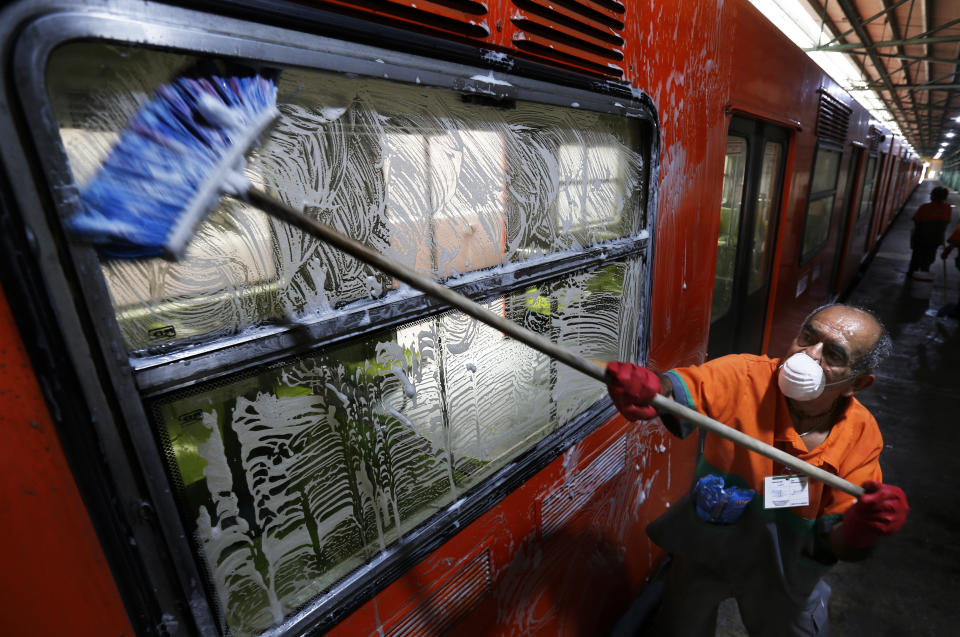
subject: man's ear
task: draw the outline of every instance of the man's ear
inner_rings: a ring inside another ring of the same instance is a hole
[[[876,378],[875,374],[870,373],[868,374],[862,374],[853,379],[850,386],[843,394],[847,396],[851,396],[869,387],[875,382]]]

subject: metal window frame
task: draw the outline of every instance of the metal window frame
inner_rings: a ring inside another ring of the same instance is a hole
[[[134,561],[150,580],[138,582],[140,591],[120,590],[132,619],[148,634],[188,626],[200,634],[218,633],[220,624],[206,594],[191,543],[187,540],[145,406],[146,398],[175,390],[199,379],[226,375],[364,334],[344,329],[356,320],[349,313],[295,328],[279,327],[257,335],[257,357],[242,354],[251,337],[225,338],[203,348],[131,361],[115,321],[101,319],[114,314],[94,249],[67,243],[58,221],[74,211],[76,191],[46,92],[45,69],[53,49],[74,40],[93,39],[197,54],[368,75],[464,92],[482,92],[497,100],[516,99],[580,108],[639,119],[647,124],[641,142],[649,153],[643,197],[646,207],[637,215],[632,236],[577,252],[559,253],[536,264],[515,264],[455,286],[461,292],[478,299],[628,257],[644,261],[642,304],[650,308],[653,254],[651,231],[656,223],[659,128],[653,101],[637,90],[632,96],[571,74],[567,83],[557,85],[555,69],[546,74],[552,82],[535,79],[536,65],[521,65],[524,75],[508,75],[511,84],[491,86],[469,78],[478,70],[503,70],[504,60],[477,50],[477,65],[465,65],[162,4],[108,0],[81,2],[52,1],[18,4],[1,12],[5,68],[12,68],[0,97],[0,128],[13,143],[0,148],[11,204],[3,207],[20,212],[19,231],[2,240],[15,251],[14,270],[42,283],[41,288],[18,289],[31,309],[50,308],[66,353],[52,371],[45,344],[28,344],[33,359],[43,359],[48,374],[69,376],[76,388],[69,401],[47,392],[48,402],[82,406],[89,419],[89,435],[101,449],[105,466],[90,470],[112,486],[129,546],[104,546],[117,581],[137,581],[129,572]],[[476,518],[613,415],[613,406],[604,399],[479,485],[456,511],[442,511],[268,633],[301,632],[332,627],[455,534],[454,519],[462,524]],[[389,307],[393,324],[442,311],[445,307],[429,298],[417,297],[356,308],[357,313],[371,312],[370,331],[391,326],[377,321]],[[647,359],[649,310],[638,328],[637,360]],[[54,413],[60,433],[75,427],[76,411]],[[464,46],[424,37],[424,49],[451,47],[462,57]],[[75,473],[91,461],[67,450]],[[112,533],[111,522],[101,519],[94,521],[101,538]],[[89,503],[99,495],[83,494]]]
[[[830,242],[829,226],[833,223],[834,209],[838,203],[835,199],[829,213],[828,230],[826,238],[820,243],[806,251],[803,250],[808,226],[810,207],[814,202],[829,196],[835,196],[839,188],[839,178],[844,163],[848,158],[843,146],[836,143],[818,139],[813,156],[810,174],[810,188],[804,213],[803,226],[800,245],[799,267],[809,263]],[[814,176],[817,163],[818,152],[822,149],[839,153],[840,157],[834,183],[833,188],[819,191],[813,191]]]

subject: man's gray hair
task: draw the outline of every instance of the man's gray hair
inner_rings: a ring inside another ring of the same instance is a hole
[[[864,307],[842,303],[830,303],[821,306],[810,312],[804,320],[803,325],[807,325],[812,318],[822,311],[831,307],[846,307],[874,318],[880,329],[880,334],[872,347],[850,366],[852,374],[856,376],[872,373],[879,368],[882,363],[893,351],[892,340],[884,323],[874,311]]]

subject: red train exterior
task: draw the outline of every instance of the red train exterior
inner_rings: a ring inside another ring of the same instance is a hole
[[[424,37],[492,50],[602,82],[621,82],[648,95],[657,112],[659,152],[647,364],[657,370],[701,362],[710,354],[711,316],[722,216],[718,216],[731,121],[758,122],[783,135],[782,186],[777,193],[765,298],[751,318],[761,326],[757,351],[777,355],[785,349],[803,315],[847,290],[919,179],[918,159],[745,0],[663,2],[600,0],[561,2],[402,0],[378,2],[300,2],[302,11],[317,8]],[[604,634],[651,579],[664,555],[645,537],[644,527],[687,489],[695,458],[695,442],[674,440],[654,423],[634,424],[615,416],[578,441],[399,576],[377,584],[329,630],[334,635],[386,634],[543,635]],[[81,428],[59,402],[45,362],[59,339],[37,332],[48,324],[30,313],[23,299],[31,287],[40,298],[67,293],[6,271],[0,301],[0,372],[4,401],[0,525],[4,546],[3,624],[6,635],[109,634],[207,632],[191,616],[186,592],[175,609],[150,597],[158,563],[133,568],[114,546],[137,511],[110,509],[84,465],[102,463],[97,443],[79,445],[69,430]],[[805,226],[818,144],[823,144],[827,107],[848,123],[831,138],[840,160],[825,243],[805,255]],[[200,12],[310,32],[311,25],[285,3],[200,3]],[[15,4],[4,12],[5,68],[11,69],[13,44],[21,26],[70,5],[52,2]],[[579,487],[590,496],[557,532],[544,533],[544,501],[568,488],[571,500]],[[19,174],[4,156],[4,232],[22,234],[23,204],[9,192]],[[163,20],[152,17],[156,5],[106,3],[90,13],[130,10],[135,20],[163,32]],[[592,487],[589,481],[617,444],[626,458],[617,476]],[[19,131],[24,123],[8,113],[20,90],[7,75],[5,115]],[[861,202],[864,183],[874,181],[872,202]],[[25,252],[8,257],[30,261],[52,256]]]

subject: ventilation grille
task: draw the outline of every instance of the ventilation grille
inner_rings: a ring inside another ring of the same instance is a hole
[[[618,78],[623,77],[625,5],[621,0],[513,0],[513,10],[511,20],[513,26],[512,45],[520,51],[605,77]]]
[[[885,136],[877,127],[871,126],[869,129],[869,151],[874,152],[878,150],[880,144],[885,140]]]
[[[400,22],[419,27],[423,29],[472,38],[486,39],[490,34],[490,28],[488,22],[488,3],[477,0],[327,0],[323,4],[339,7],[350,13],[363,15],[391,22]],[[304,4],[317,4],[314,2],[300,1]]]
[[[821,139],[833,141],[843,145],[846,141],[852,109],[825,91],[821,89],[816,127],[816,135]]]
[[[561,529],[603,486],[622,471],[626,464],[626,437],[622,436],[573,477],[547,496],[541,502],[541,535],[546,537]]]
[[[468,562],[444,579],[442,583],[412,609],[402,614],[393,622],[393,626],[384,633],[390,637],[400,637],[444,634],[485,596],[491,587],[491,569],[488,549],[484,549]]]

